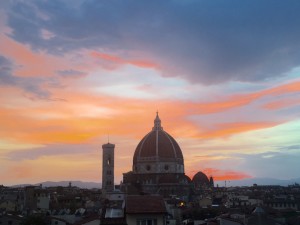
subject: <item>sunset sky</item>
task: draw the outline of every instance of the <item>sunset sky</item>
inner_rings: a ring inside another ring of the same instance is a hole
[[[115,172],[116,184],[122,179],[122,174],[131,170],[133,153],[138,143],[153,126],[153,121],[158,110],[164,129],[177,140],[183,152],[185,163],[185,173],[191,177],[198,171],[202,171],[218,180],[232,180],[261,177],[288,179],[300,177],[300,1],[283,0],[227,0],[137,0],[99,0],[48,0],[22,0],[0,1],[0,184],[9,185],[24,183],[36,183],[44,181],[77,180],[101,182],[101,169],[102,145],[108,141],[115,144]]]

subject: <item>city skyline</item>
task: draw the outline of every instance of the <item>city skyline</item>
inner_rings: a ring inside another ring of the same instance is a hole
[[[76,180],[101,182],[101,172],[102,145],[109,141],[115,144],[115,179],[117,183],[122,180],[122,174],[131,170],[133,154],[138,143],[151,130],[157,110],[162,121],[162,127],[175,138],[182,149],[186,174],[191,177],[198,171],[202,171],[216,180],[236,180],[248,178],[267,178],[290,179],[299,177],[300,143],[300,30],[300,2],[292,1],[191,1],[88,1],[78,0],[70,2],[56,0],[52,1],[9,1],[0,3],[0,178],[0,184],[9,185],[24,183],[36,183],[45,181]]]

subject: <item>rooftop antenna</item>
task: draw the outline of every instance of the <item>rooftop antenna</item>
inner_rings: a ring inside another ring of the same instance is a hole
[[[107,135],[108,142],[109,144],[109,131]]]

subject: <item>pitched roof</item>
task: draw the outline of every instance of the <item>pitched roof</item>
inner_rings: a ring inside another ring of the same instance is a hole
[[[167,213],[167,212],[164,200],[161,196],[141,195],[131,195],[126,197],[126,213],[129,214],[136,214],[149,213],[162,214]]]

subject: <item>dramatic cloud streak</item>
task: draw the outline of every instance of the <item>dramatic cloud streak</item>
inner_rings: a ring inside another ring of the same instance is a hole
[[[117,56],[112,55],[103,53],[95,52],[91,52],[91,55],[94,57],[104,60],[112,62],[118,64],[130,64],[138,67],[147,68],[158,68],[159,66],[153,63],[145,61],[139,60],[126,60]]]

